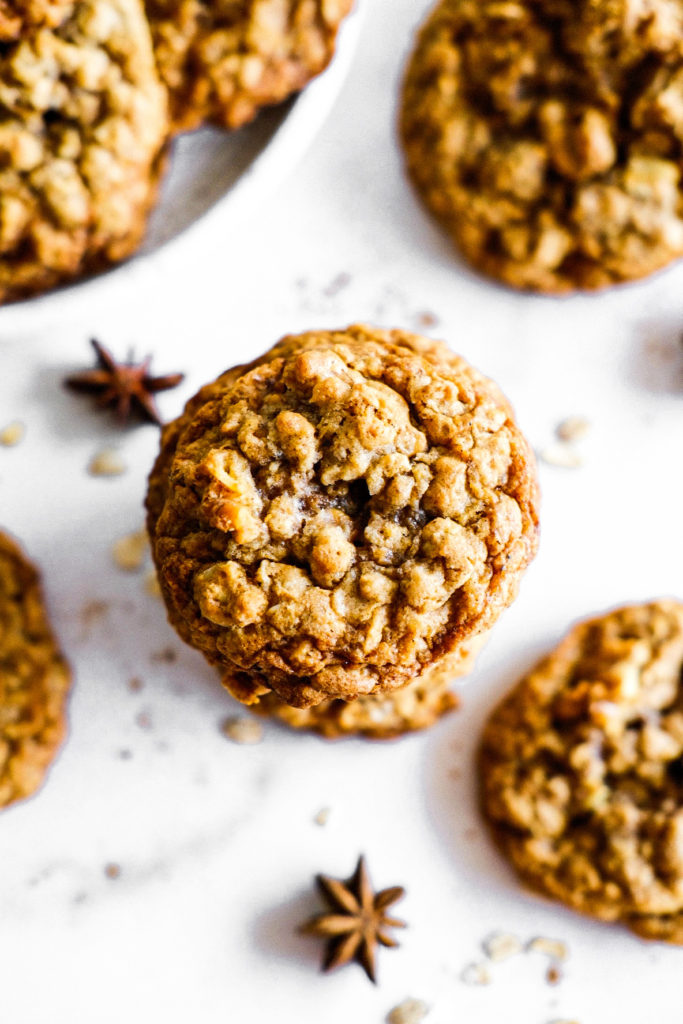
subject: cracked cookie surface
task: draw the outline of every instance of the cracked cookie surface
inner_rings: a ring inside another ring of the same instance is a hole
[[[148,26],[139,0],[79,0],[69,3],[35,1],[32,5],[6,3],[0,12],[0,38],[8,37],[0,53],[0,302],[28,296],[122,260],[136,249],[143,237],[147,215],[155,197],[167,127],[166,98],[156,72]],[[12,12],[19,12],[22,27],[15,41],[11,39]]]
[[[683,6],[682,0],[441,0],[422,29],[404,83],[401,131],[409,174],[427,206],[443,224],[462,253],[476,268],[517,288],[554,292],[596,288],[649,275],[683,254]]]
[[[148,524],[160,582],[172,623],[184,638],[222,669],[224,685],[241,701],[252,704],[271,689],[292,706],[307,707],[328,698],[351,699],[403,686],[486,628],[514,598],[523,571],[535,552],[537,541],[537,486],[534,459],[499,389],[442,344],[401,332],[357,326],[334,332],[316,332],[285,338],[255,363],[226,372],[191,400],[182,416],[163,431],[161,453],[151,474],[148,497]]]
[[[64,738],[66,726],[66,700],[70,684],[70,673],[57,645],[48,622],[37,572],[10,538],[0,532],[0,808],[31,795],[41,784],[58,747]]]
[[[146,0],[160,75],[169,91],[172,123],[176,131],[193,129],[207,120],[232,130],[252,120],[261,107],[280,102],[301,89],[327,66],[333,55],[339,26],[351,8],[352,0]]]
[[[607,920],[619,920],[642,936],[683,943],[683,604],[669,599],[638,606],[626,607],[575,626],[553,653],[520,682],[492,714],[483,734],[480,759],[482,806],[499,846],[530,886],[580,911]]]

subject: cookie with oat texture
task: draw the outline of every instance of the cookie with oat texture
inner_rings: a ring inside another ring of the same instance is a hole
[[[404,80],[401,132],[408,172],[425,204],[444,226],[460,251],[475,268],[515,288],[554,293],[596,288],[644,277],[683,255],[683,4],[677,0],[440,0],[421,31]]]
[[[169,92],[172,123],[175,131],[192,129],[207,121],[226,128],[235,129],[251,120],[262,107],[280,102],[301,89],[327,66],[334,53],[338,29],[351,8],[353,0],[146,0],[160,74]]]
[[[498,844],[527,885],[577,910],[608,921],[620,921],[642,936],[683,944],[683,602],[662,600],[618,609],[575,626],[555,650],[535,667],[493,712],[484,731],[479,759],[483,809]]]
[[[149,32],[140,0],[26,0],[5,0],[0,15],[0,142],[0,303],[36,294],[80,276],[96,272],[130,255],[142,241],[149,211],[155,199],[167,126],[166,98],[155,67]]]
[[[70,672],[51,630],[45,608],[38,573],[13,540],[0,532],[0,808],[29,796],[41,785],[66,731],[66,702],[70,685]]]
[[[161,451],[151,475],[147,503],[152,549],[170,620],[182,637],[221,669],[224,685],[241,701],[253,704],[271,690],[293,707],[306,708],[331,698],[346,700],[393,690],[413,681],[487,629],[515,596],[522,574],[537,549],[538,497],[535,462],[508,404],[496,386],[442,344],[402,332],[355,326],[337,331],[315,331],[285,338],[256,362],[229,371],[191,400],[182,416],[163,430]]]

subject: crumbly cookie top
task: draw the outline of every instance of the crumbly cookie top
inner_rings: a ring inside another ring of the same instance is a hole
[[[184,636],[224,669],[226,686],[249,702],[271,688],[293,705],[308,706],[328,696],[351,697],[400,686],[469,637],[487,628],[515,595],[519,577],[536,550],[537,496],[534,461],[499,390],[443,345],[397,331],[354,327],[338,332],[314,332],[285,339],[257,364],[233,371],[202,392],[176,424],[167,429],[161,456],[150,480],[150,523],[156,560],[172,620]]]
[[[683,162],[683,4],[680,0],[441,0],[423,29],[407,74],[403,102],[402,131],[409,171],[429,207],[440,217],[462,251],[478,267],[516,287],[553,291],[598,287],[650,273],[683,253],[683,204],[680,179]]]
[[[3,44],[0,61],[0,301],[42,290],[60,281],[124,257],[139,243],[156,184],[156,163],[166,130],[165,96],[155,70],[149,32],[139,0],[81,0],[68,4],[5,5],[44,13],[39,27],[25,23],[17,42]]]
[[[337,31],[342,20],[350,11],[352,0],[147,0],[147,10],[152,29],[159,71],[170,93],[171,115],[176,131],[191,128],[208,119],[224,127],[236,128],[251,120],[262,106],[278,102],[300,89],[313,77],[324,69],[333,55]]]
[[[523,876],[535,886],[580,910],[608,919],[622,919],[642,933],[646,914],[662,918],[683,912],[683,604],[669,599],[640,606],[627,607],[576,626],[558,647],[528,675],[495,711],[484,732],[481,757],[484,809],[501,844]],[[679,921],[677,941],[683,941],[683,920]]]
[[[0,532],[0,807],[29,795],[39,786],[65,730],[65,701],[70,682],[68,669],[57,647],[46,617],[37,573],[10,539]]]

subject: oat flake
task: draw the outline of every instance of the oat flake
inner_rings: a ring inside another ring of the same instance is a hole
[[[127,467],[120,455],[115,449],[105,448],[95,454],[91,460],[87,468],[88,473],[93,476],[117,476],[122,474],[126,471]]]
[[[407,998],[391,1010],[387,1016],[387,1024],[419,1024],[426,1017],[429,1012],[430,1008],[424,1001],[412,998]]]
[[[144,561],[148,546],[146,533],[141,530],[118,539],[113,547],[113,558],[116,565],[124,571],[134,572],[140,569]]]
[[[221,726],[221,730],[226,737],[239,744],[248,745],[252,745],[260,743],[263,738],[263,727],[261,723],[253,718],[245,716],[232,716],[225,719]]]
[[[3,428],[0,432],[0,444],[6,447],[12,447],[18,445],[24,438],[26,431],[25,425],[19,421],[14,421]]]

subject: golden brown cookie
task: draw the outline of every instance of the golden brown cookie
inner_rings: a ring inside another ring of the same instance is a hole
[[[0,33],[11,34],[5,12],[20,11],[24,20],[16,42],[4,42],[0,61],[0,303],[36,293],[121,260],[134,251],[143,237],[148,213],[156,194],[161,152],[167,132],[166,99],[155,69],[149,32],[140,0],[79,0],[69,3],[34,0],[33,4],[6,3],[0,15]]]
[[[172,123],[176,131],[192,129],[207,121],[234,130],[252,119],[262,107],[279,102],[301,89],[327,66],[333,55],[340,24],[351,8],[353,0],[146,0],[160,75],[169,91]]]
[[[462,644],[458,650],[444,657],[415,680],[398,689],[375,695],[357,697],[353,700],[330,699],[308,708],[295,708],[287,704],[271,692],[263,696],[253,707],[255,713],[278,719],[295,729],[316,732],[329,740],[354,735],[380,740],[397,738],[407,733],[429,728],[441,717],[458,707],[458,699],[451,689],[453,681],[471,671],[478,653],[487,638],[487,634],[481,634]]]
[[[421,31],[404,83],[401,130],[409,174],[429,209],[436,215],[466,258],[478,269],[514,287],[549,292],[592,289],[649,275],[683,254],[683,2],[670,0],[441,0]]]
[[[251,704],[271,689],[290,705],[305,708],[335,696],[346,700],[403,686],[490,626],[512,599],[537,543],[537,486],[534,459],[499,389],[443,345],[402,332],[356,326],[335,332],[319,331],[286,338],[253,364],[229,371],[191,400],[182,416],[163,431],[162,450],[149,480],[148,521],[154,557],[171,621],[182,637],[222,669],[224,685],[240,700]]]
[[[683,602],[665,600],[624,608],[576,625],[553,653],[524,678],[493,713],[484,731],[480,756],[482,807],[502,850],[528,885],[585,913],[610,921],[618,920],[645,937],[683,943]]]
[[[66,731],[66,700],[70,684],[70,674],[47,620],[38,574],[13,541],[0,532],[0,808],[31,795],[41,784]]]

